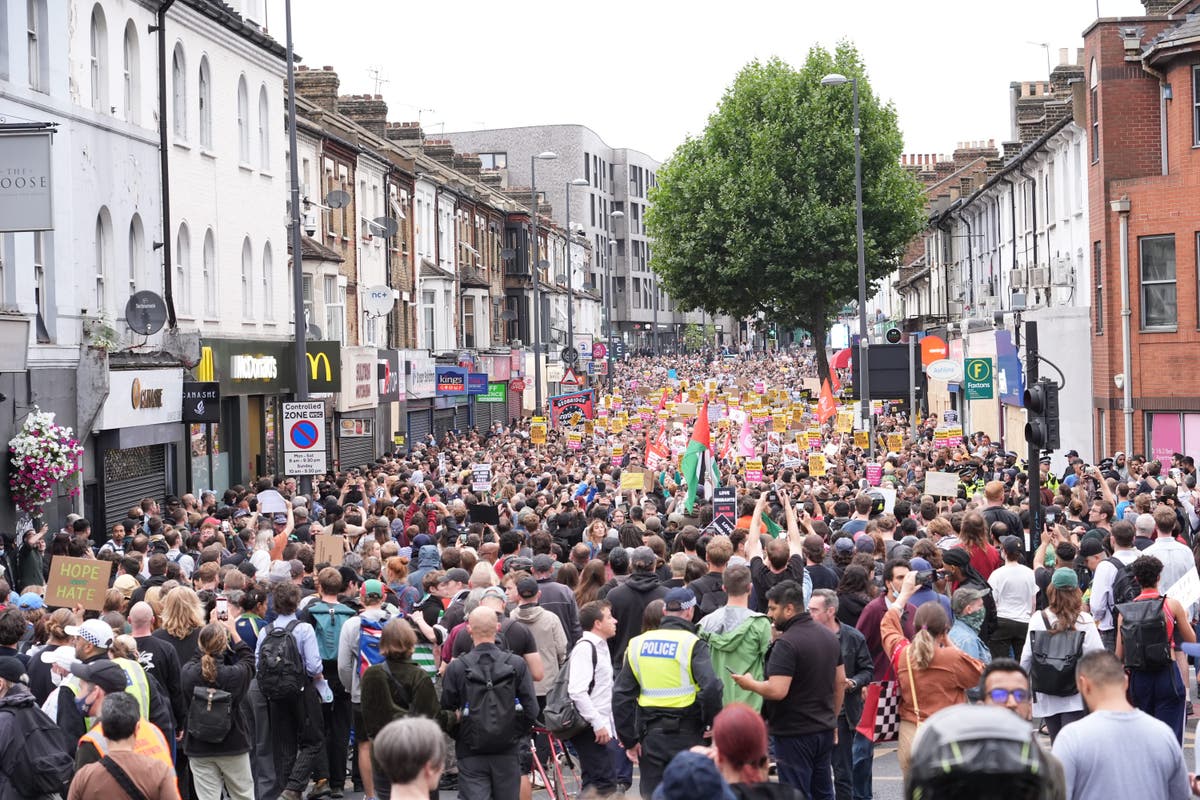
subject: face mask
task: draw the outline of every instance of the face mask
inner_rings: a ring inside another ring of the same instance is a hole
[[[75,698],[75,705],[78,711],[85,717],[89,715],[89,708],[91,704],[87,695]]]
[[[980,609],[968,614],[962,614],[956,617],[978,633],[985,616],[985,609]]]
[[[52,672],[51,675],[52,684],[55,686],[60,686],[65,676]]]

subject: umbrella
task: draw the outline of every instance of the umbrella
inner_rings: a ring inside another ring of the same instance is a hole
[[[837,353],[830,362],[831,369],[845,369],[849,368],[851,359],[851,348],[845,348]]]

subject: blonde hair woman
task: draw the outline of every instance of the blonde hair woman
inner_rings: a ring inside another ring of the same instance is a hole
[[[884,650],[890,657],[900,688],[900,725],[898,754],[902,772],[907,775],[911,750],[918,726],[939,710],[966,701],[966,689],[976,685],[982,674],[984,664],[953,646],[948,637],[950,621],[941,603],[925,603],[919,607],[913,621],[915,634],[911,642],[904,637],[900,615],[917,589],[915,570],[905,576],[899,596],[889,606],[881,622],[880,629]]]
[[[165,595],[163,602],[160,627],[152,635],[169,643],[175,648],[181,665],[189,663],[198,654],[197,637],[199,629],[204,625],[202,605],[196,593],[190,587],[178,586]]]

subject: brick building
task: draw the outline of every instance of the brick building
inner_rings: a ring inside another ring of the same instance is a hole
[[[1200,246],[1200,82],[1200,0],[1144,0],[1145,16],[1098,20],[1085,31],[1090,228],[1093,234],[1090,265],[1093,273],[1093,377],[1097,451],[1130,450],[1168,461],[1173,451],[1200,457],[1200,377],[1194,368],[1200,318],[1197,251]],[[1123,272],[1128,290],[1127,310],[1121,294]]]

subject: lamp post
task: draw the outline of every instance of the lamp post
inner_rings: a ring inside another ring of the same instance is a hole
[[[875,446],[874,423],[871,407],[869,376],[869,341],[867,324],[866,293],[865,247],[864,236],[861,163],[861,132],[859,120],[859,98],[857,78],[833,73],[822,78],[821,86],[836,86],[848,83],[852,84],[853,128],[855,148],[855,187],[859,323],[860,345],[859,373],[862,414],[867,426],[869,436],[867,454],[868,460],[873,460]]]
[[[607,297],[608,314],[607,319],[607,333],[608,388],[609,394],[613,394],[614,374],[613,366],[614,346],[613,315],[615,308],[615,301],[612,291],[611,263],[613,258],[611,248],[616,244],[615,240],[610,242],[610,251],[608,261],[606,265],[606,278],[608,286]],[[624,218],[625,214],[621,211],[612,211],[609,215],[614,222],[614,229],[616,221]]]
[[[531,227],[532,277],[532,289],[534,305],[533,321],[535,326],[534,337],[535,372],[535,413],[541,414],[543,400],[541,358],[542,344],[542,331],[540,285],[539,271],[540,267],[540,249],[538,237],[538,198],[536,180],[536,161],[541,160],[553,160],[558,157],[554,152],[545,151],[531,157],[531,184],[532,204]]]
[[[582,178],[576,178],[566,183],[566,217],[567,239],[567,261],[566,270],[568,299],[567,310],[568,346],[575,348],[573,316],[573,267],[572,254],[573,237],[570,208],[572,186],[588,186],[590,182]]]

